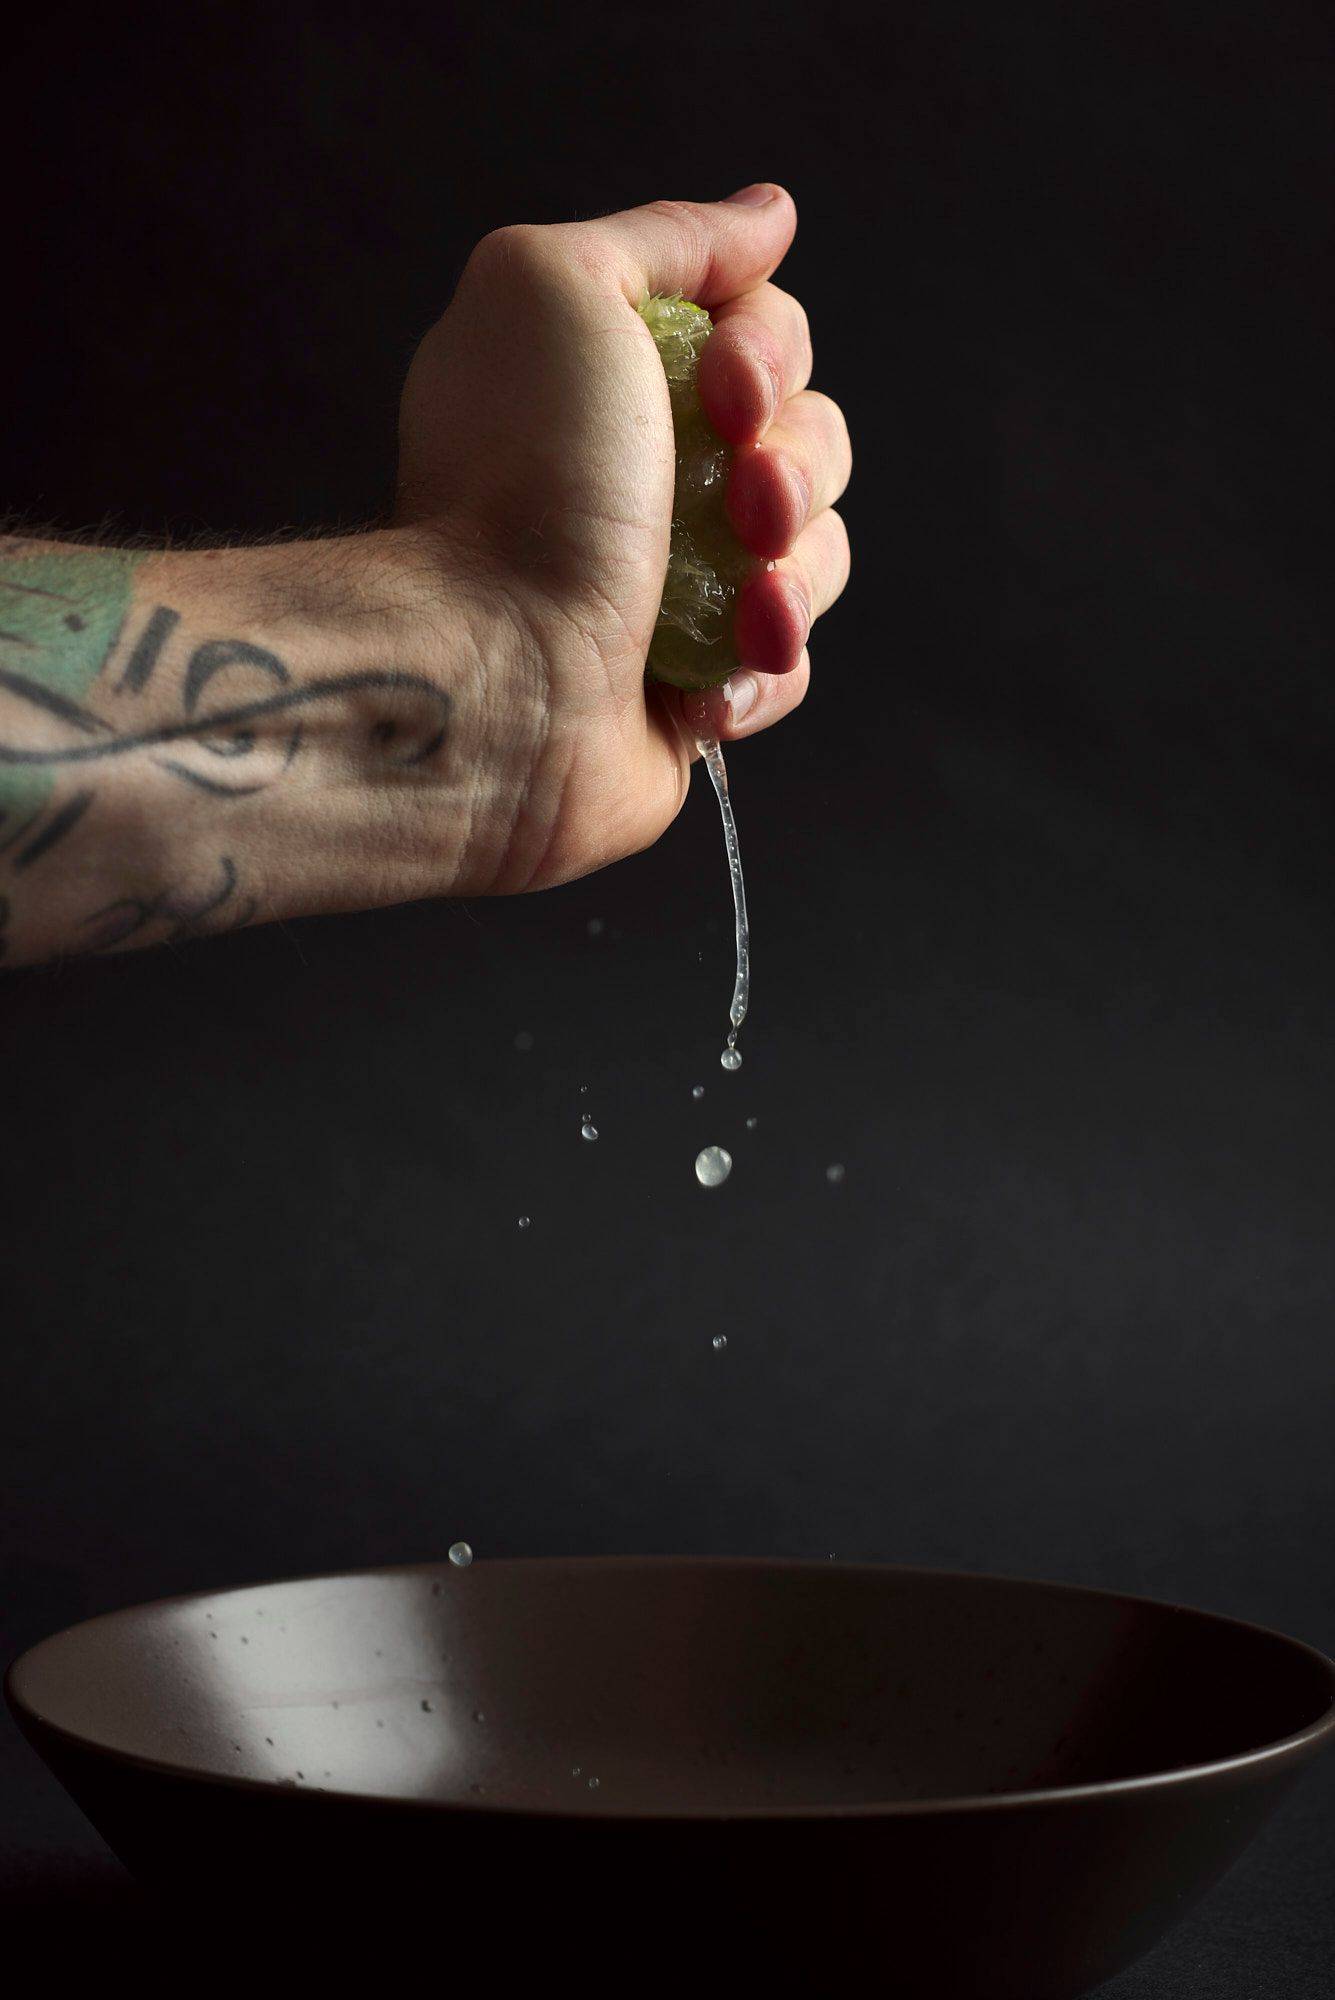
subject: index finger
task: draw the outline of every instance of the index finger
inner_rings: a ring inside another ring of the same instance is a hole
[[[735,447],[754,443],[790,398],[806,389],[812,375],[813,355],[807,312],[793,295],[767,282],[720,305],[713,313],[713,329],[700,354],[698,386],[707,418],[726,443]]]

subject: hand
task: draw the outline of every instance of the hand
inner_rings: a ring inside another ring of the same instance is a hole
[[[761,205],[660,203],[587,223],[502,229],[477,246],[449,309],[416,356],[403,398],[400,490],[393,524],[370,532],[244,549],[113,551],[26,537],[0,538],[0,815],[0,957],[13,964],[80,950],[117,951],[256,921],[436,896],[518,891],[562,882],[650,844],[685,799],[696,734],[748,735],[794,708],[806,688],[808,623],[838,597],[849,575],[848,539],[834,506],[851,472],[846,426],[835,404],[808,389],[811,353],[801,306],[767,281],[793,238],[793,205],[780,189]],[[734,703],[645,684],[644,666],[666,571],[675,456],[667,388],[652,337],[634,307],[645,292],[681,292],[710,308],[717,326],[702,351],[699,388],[710,420],[736,451],[726,502],[741,540],[775,565],[751,578],[737,599]]]
[[[499,804],[476,844],[480,891],[524,891],[563,882],[653,843],[685,800],[697,733],[733,740],[770,726],[800,703],[809,680],[808,628],[845,588],[850,564],[847,532],[835,506],[852,472],[847,426],[836,403],[807,387],[813,361],[805,311],[769,279],[793,240],[796,209],[785,191],[765,183],[721,204],[662,201],[587,222],[504,227],[481,241],[468,262],[450,307],[418,349],[403,395],[397,527],[427,534],[469,604],[488,683],[480,693],[498,762],[513,766],[517,731],[525,737],[526,778],[511,811]],[[738,596],[736,631],[745,671],[733,677],[731,707],[721,691],[687,696],[645,680],[644,667],[666,571],[675,459],[669,400],[656,348],[634,306],[644,294],[680,292],[709,309],[716,326],[701,355],[699,389],[710,422],[736,451],[727,496],[728,517],[745,545],[774,566],[759,570]]]

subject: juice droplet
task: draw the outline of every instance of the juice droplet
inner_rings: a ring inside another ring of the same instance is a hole
[[[604,927],[604,920],[598,917],[592,917],[587,921],[586,928],[587,935],[592,938],[602,934]]]
[[[705,1093],[703,1084],[696,1084],[692,1089],[692,1097],[697,1100],[702,1099]]]
[[[717,1351],[723,1350],[727,1345],[727,1335],[719,1334],[713,1337],[712,1342],[713,1348]]]
[[[520,1230],[527,1230],[531,1225],[531,1218],[525,1215],[518,1217],[518,1226]]]
[[[745,1120],[747,1130],[755,1130],[758,1125],[758,1118],[755,1116],[750,1116]]]
[[[596,1777],[591,1777],[588,1781],[588,1789],[595,1790],[599,1788],[600,1780]]]
[[[730,1043],[720,1054],[720,1064],[726,1071],[735,1072],[742,1066],[743,1058],[741,1053]]]
[[[696,1178],[703,1187],[710,1188],[722,1185],[727,1179],[732,1169],[732,1158],[724,1148],[714,1145],[702,1149],[695,1161]]]
[[[584,1140],[590,1142],[596,1141],[599,1136],[597,1128],[586,1118],[581,1125],[581,1135]]]
[[[845,1166],[841,1163],[831,1163],[825,1170],[826,1181],[832,1185],[841,1184],[845,1178]]]
[[[449,1561],[455,1566],[462,1568],[470,1566],[474,1559],[474,1553],[470,1545],[465,1541],[458,1541],[449,1548],[448,1555]]]

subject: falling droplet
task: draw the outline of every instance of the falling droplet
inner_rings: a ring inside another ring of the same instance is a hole
[[[449,1547],[448,1554],[449,1561],[455,1566],[462,1568],[468,1567],[474,1561],[474,1553],[470,1545],[465,1541],[459,1541]]]
[[[586,1117],[581,1126],[581,1135],[584,1140],[590,1142],[596,1141],[599,1135],[596,1127]]]
[[[758,1127],[758,1118],[754,1115],[746,1118],[746,1128],[753,1131]]]
[[[730,1154],[721,1146],[713,1145],[701,1150],[695,1161],[696,1178],[703,1187],[710,1188],[722,1185],[728,1179],[733,1163]]]
[[[587,921],[586,928],[587,933],[591,938],[601,935],[604,929],[604,920],[599,917],[592,917]]]
[[[591,1777],[588,1781],[588,1789],[595,1790],[599,1788],[600,1780],[596,1777]]]
[[[692,1089],[692,1097],[697,1100],[702,1099],[705,1093],[703,1084],[696,1084]]]
[[[716,1334],[712,1340],[712,1346],[717,1351],[723,1350],[727,1345],[727,1336],[722,1334]]]
[[[581,1773],[582,1767],[576,1766],[572,1768],[571,1776],[578,1777]]]
[[[529,1052],[534,1046],[534,1036],[528,1031],[519,1031],[514,1038],[514,1047],[521,1052]]]
[[[729,1072],[735,1072],[742,1066],[743,1058],[735,1046],[729,1043],[720,1054],[720,1065]]]
[[[473,1712],[473,1720],[477,1723],[484,1723],[486,1720],[485,1712],[478,1710]]]
[[[833,1163],[825,1169],[825,1175],[827,1182],[833,1185],[841,1184],[845,1178],[845,1166],[841,1163]]]
[[[426,1699],[422,1699],[420,1706],[423,1713],[433,1713],[431,1701]]]
[[[523,1215],[518,1218],[518,1227],[522,1230],[527,1230],[531,1225],[531,1218],[526,1215]]]

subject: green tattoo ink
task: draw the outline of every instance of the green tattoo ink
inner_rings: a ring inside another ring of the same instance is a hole
[[[79,548],[16,554],[6,558],[0,551],[0,667],[76,703],[83,700],[115,646],[131,602],[133,574],[144,554],[126,550]],[[54,775],[37,767],[16,767],[0,771],[0,848],[6,845],[43,810],[54,788]]]

